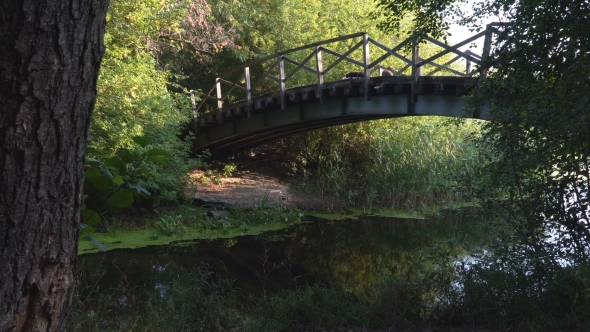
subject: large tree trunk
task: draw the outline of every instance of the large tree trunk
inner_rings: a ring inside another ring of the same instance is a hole
[[[101,58],[104,52],[103,39],[108,0],[1,0],[0,5],[0,331],[54,331],[63,329],[75,281],[79,215],[82,202],[86,140],[96,93],[96,83]]]

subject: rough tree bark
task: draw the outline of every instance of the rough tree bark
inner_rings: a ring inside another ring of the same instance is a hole
[[[96,93],[96,83],[101,59],[104,52],[103,38],[108,0],[2,0],[0,4],[0,331],[55,331],[63,329],[75,281],[79,215],[82,202],[86,140]]]

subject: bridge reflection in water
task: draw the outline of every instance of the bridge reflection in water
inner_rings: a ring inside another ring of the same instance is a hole
[[[258,145],[264,142],[294,134],[340,124],[377,119],[419,115],[460,116],[487,119],[487,114],[464,114],[462,96],[477,85],[477,81],[485,78],[492,40],[508,24],[492,23],[483,31],[453,46],[448,45],[427,36],[412,36],[391,49],[373,39],[363,32],[318,42],[275,54],[245,64],[220,75],[208,93],[201,93],[202,100],[198,106],[193,103],[195,139],[193,145],[194,153],[208,148],[213,152],[229,152]],[[344,75],[342,63],[350,63],[361,68],[359,79],[338,79]],[[381,76],[385,67],[381,64],[391,58],[403,64],[392,76]],[[484,37],[482,55],[458,49]],[[420,45],[426,42],[434,44],[438,51],[424,60],[419,54]],[[337,52],[327,47],[336,44],[340,46],[353,43],[342,52]],[[202,111],[208,100],[216,101],[217,109]],[[372,62],[368,45],[376,46],[375,54],[381,55]],[[465,60],[464,71],[458,71],[456,60]],[[408,57],[399,52],[410,49],[412,54]],[[327,54],[332,61],[326,61],[321,54]],[[442,64],[435,62],[442,58],[448,61]],[[251,68],[255,68],[258,75],[251,75]],[[311,81],[312,85],[297,86]],[[295,55],[303,60],[295,60]]]

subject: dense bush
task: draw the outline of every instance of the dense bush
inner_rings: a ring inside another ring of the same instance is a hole
[[[180,24],[187,14],[188,3],[180,3],[174,6],[165,5],[165,1],[157,0],[146,1],[126,0],[117,0],[110,4],[105,39],[106,52],[102,62],[100,75],[97,85],[98,95],[90,131],[88,156],[95,159],[110,158],[126,150],[133,154],[140,155],[151,149],[159,149],[167,152],[166,165],[155,163],[146,163],[142,165],[143,174],[136,182],[152,194],[148,197],[153,203],[177,201],[181,198],[187,172],[201,163],[189,158],[190,143],[179,138],[183,126],[189,122],[190,110],[187,96],[180,93],[175,93],[169,83],[170,73],[157,64],[155,56],[163,44],[156,41],[165,33],[180,31]],[[137,143],[132,137],[140,136],[152,142],[148,148]],[[176,86],[175,90],[183,91]]]

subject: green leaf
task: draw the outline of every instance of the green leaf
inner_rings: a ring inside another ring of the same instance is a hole
[[[82,231],[82,234],[93,233],[95,232],[95,229],[91,226],[85,225],[84,227],[80,227]],[[79,225],[83,225],[85,224],[81,224]]]
[[[89,235],[85,236],[85,239],[92,243],[99,248],[99,250],[103,251],[104,253],[106,250],[106,248],[95,238]]]
[[[95,167],[88,169],[85,174],[87,179],[89,179],[92,177],[102,176],[103,174],[101,170],[98,168]]]
[[[150,156],[162,156],[171,157],[171,154],[167,151],[163,149],[159,149],[155,148],[147,151],[147,154]]]
[[[86,163],[89,164],[100,164],[100,160],[98,159],[86,157],[85,160]]]
[[[137,176],[142,176],[147,174],[148,172],[149,171],[145,168],[141,167],[139,168],[137,168],[134,173]]]
[[[82,212],[82,218],[84,223],[91,226],[95,225],[99,223],[100,223],[101,219],[100,215],[96,212],[92,210],[88,209],[83,209]]]
[[[87,176],[87,178],[94,187],[101,191],[105,191],[111,188],[111,187],[113,183],[110,177],[103,175],[99,175],[97,176]]]
[[[153,144],[153,141],[144,137],[138,136],[134,136],[136,137],[132,137],[133,141],[142,147],[146,147],[148,145]]]
[[[131,206],[134,202],[134,194],[132,191],[126,190],[118,190],[108,199],[108,203],[112,206],[118,208],[125,208]]]
[[[142,193],[148,196],[151,196],[151,194],[147,189],[142,186],[138,184],[131,183],[127,183],[127,185],[130,189],[134,189],[138,191],[138,193]]]
[[[125,181],[122,176],[116,176],[112,178],[112,182],[118,185],[120,185],[124,183]]]
[[[126,164],[121,158],[117,157],[113,157],[104,160],[104,164],[108,166],[117,168],[125,170],[127,166],[127,162]]]
[[[100,165],[99,168],[105,176],[110,177],[108,178],[113,178],[113,175],[108,168],[109,167],[103,166],[105,165]]]
[[[152,161],[161,165],[166,166],[167,166],[167,163],[163,156],[156,155],[152,155],[147,158],[147,160]]]
[[[119,157],[124,161],[128,163],[132,163],[138,160],[136,156],[133,154],[127,149],[121,149],[117,151],[118,158]]]

